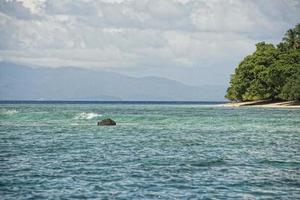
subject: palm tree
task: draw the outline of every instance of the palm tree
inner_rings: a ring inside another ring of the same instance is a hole
[[[289,29],[286,33],[284,39],[283,37],[283,41],[285,41],[288,45],[290,48],[294,48],[295,47],[296,33],[294,30],[295,29]]]
[[[300,24],[297,24],[294,29],[296,35],[295,40],[295,47],[296,49],[300,49]]]
[[[289,48],[296,49],[300,49],[300,24],[297,24],[294,29],[289,29],[286,33],[284,39],[283,37],[283,41],[287,44]]]

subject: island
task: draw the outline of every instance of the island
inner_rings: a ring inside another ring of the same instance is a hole
[[[240,63],[231,76],[230,83],[225,96],[225,97],[232,102],[225,105],[228,106],[243,106],[278,107],[291,107],[300,108],[299,100],[300,102],[300,24],[297,24],[294,28],[288,30],[280,43],[276,45],[264,42],[257,43],[255,52],[245,57]]]

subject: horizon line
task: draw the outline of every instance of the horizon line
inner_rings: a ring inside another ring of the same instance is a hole
[[[108,103],[116,104],[120,103],[125,104],[220,104],[225,103],[230,101],[199,101],[179,100],[123,100],[125,101],[119,100],[0,100],[0,104],[23,104],[21,103],[28,104],[56,104],[65,104],[69,103],[70,104],[88,104],[92,103],[105,104],[110,104]]]

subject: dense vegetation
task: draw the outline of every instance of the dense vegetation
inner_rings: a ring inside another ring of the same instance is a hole
[[[252,54],[244,58],[244,59],[235,70],[235,72],[231,77],[230,84],[225,97],[230,100],[237,101],[245,101],[269,99],[278,100],[300,100],[300,23],[293,28],[287,31],[282,41],[276,46],[262,42],[256,44],[256,51]]]

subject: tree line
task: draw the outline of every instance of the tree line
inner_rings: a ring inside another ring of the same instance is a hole
[[[263,100],[267,99],[278,100],[300,100],[300,24],[297,24],[293,29],[289,29],[280,43],[277,46],[263,42],[256,44],[256,49],[254,53],[245,57],[235,70],[234,74],[231,75],[230,85],[225,96],[228,99],[234,101],[240,101]]]

